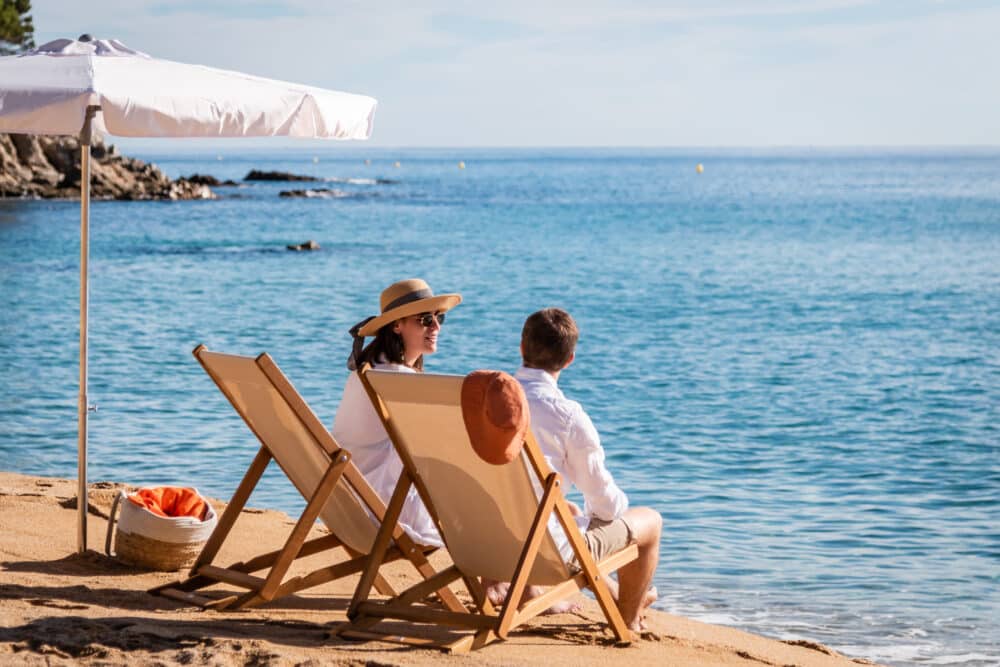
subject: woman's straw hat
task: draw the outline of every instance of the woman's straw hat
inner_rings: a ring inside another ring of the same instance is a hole
[[[478,370],[471,373],[464,378],[461,391],[461,404],[464,422],[473,448],[479,457],[488,463],[499,465],[511,462],[519,455],[529,428],[530,414],[525,394],[519,382],[508,374],[501,371]]]
[[[357,335],[362,337],[375,335],[382,326],[399,319],[424,312],[444,312],[459,304],[463,298],[458,294],[445,294],[435,296],[426,282],[420,279],[408,279],[394,283],[382,291],[380,298],[380,314],[365,321],[357,330]]]

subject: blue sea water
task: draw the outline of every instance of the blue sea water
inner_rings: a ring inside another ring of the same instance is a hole
[[[220,200],[192,202],[97,202],[92,206],[91,325],[91,480],[192,484],[217,497],[229,497],[255,450],[255,440],[189,354],[196,344],[249,355],[269,351],[321,418],[331,423],[345,378],[350,325],[376,310],[379,290],[396,279],[421,275],[438,291],[461,291],[465,300],[449,317],[429,370],[459,373],[482,367],[516,369],[520,324],[532,310],[556,304],[573,312],[582,330],[576,361],[560,380],[565,391],[586,406],[603,437],[611,469],[635,504],[653,505],[666,519],[657,583],[662,609],[771,636],[816,639],[848,654],[896,665],[987,665],[1000,660],[1000,151],[392,150],[340,145],[296,150],[244,150],[232,149],[144,155],[173,176],[198,172],[238,180],[253,167],[329,177],[330,198],[284,199],[277,192],[306,185],[266,183],[219,189]],[[0,468],[35,474],[75,476],[79,214],[76,202],[0,201]],[[279,474],[269,474],[251,502],[296,511],[301,502]],[[292,253],[285,244],[318,240],[320,252]]]

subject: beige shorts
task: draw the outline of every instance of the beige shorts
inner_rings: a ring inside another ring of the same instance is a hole
[[[632,529],[622,517],[611,521],[605,521],[595,518],[590,521],[588,528],[583,534],[584,540],[595,561],[599,562],[605,558],[623,549],[633,541]],[[578,568],[578,564],[574,556],[572,565]]]

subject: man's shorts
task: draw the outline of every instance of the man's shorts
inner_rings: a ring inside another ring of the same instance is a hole
[[[594,518],[590,522],[587,529],[583,534],[584,540],[595,561],[599,562],[605,558],[623,549],[633,541],[632,529],[622,517],[611,521],[606,521]],[[574,556],[572,565],[578,568],[577,560]]]

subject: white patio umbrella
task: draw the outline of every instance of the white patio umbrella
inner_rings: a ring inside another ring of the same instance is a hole
[[[81,147],[80,341],[78,423],[78,550],[83,553],[87,544],[87,415],[89,408],[87,382],[90,143],[94,132],[130,137],[248,137],[277,136],[338,139],[365,139],[370,137],[376,102],[372,97],[332,91],[201,66],[156,59],[113,40],[97,40],[85,34],[78,40],[58,39],[19,56],[0,57],[0,133],[79,135]]]

